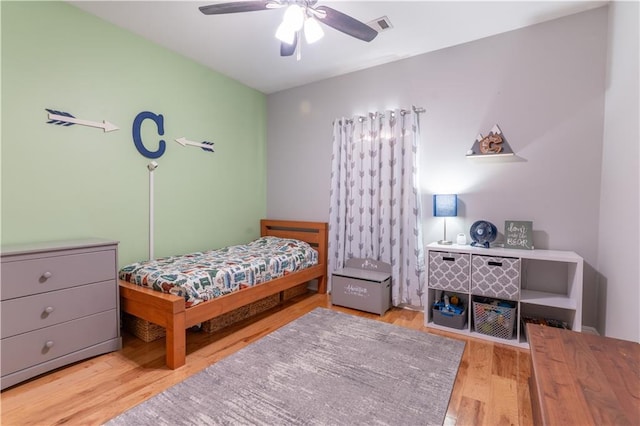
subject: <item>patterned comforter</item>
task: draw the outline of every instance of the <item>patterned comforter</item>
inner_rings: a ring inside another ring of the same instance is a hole
[[[245,245],[230,246],[220,249],[162,258],[130,264],[122,268],[119,273],[120,279],[148,288],[184,297],[188,307],[210,299],[256,285],[314,265],[318,263],[318,252],[305,242],[292,239],[285,239],[274,237],[262,237]]]

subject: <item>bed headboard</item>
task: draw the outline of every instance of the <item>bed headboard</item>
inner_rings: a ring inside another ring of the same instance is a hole
[[[320,263],[327,265],[328,233],[328,224],[324,222],[313,222],[299,221],[279,220],[261,219],[261,236],[273,236],[283,238],[292,238],[307,242],[317,250],[318,250]]]

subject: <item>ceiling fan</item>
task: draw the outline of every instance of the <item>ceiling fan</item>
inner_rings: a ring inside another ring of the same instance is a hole
[[[283,20],[276,33],[276,37],[281,41],[280,56],[292,56],[297,50],[297,58],[300,59],[300,53],[301,37],[303,32],[307,43],[312,43],[322,38],[323,32],[319,22],[358,39],[368,42],[372,41],[377,35],[377,31],[364,23],[352,17],[327,6],[315,6],[318,0],[266,0],[262,1],[236,1],[202,6],[198,8],[204,15],[213,15],[248,12],[281,8],[287,7]]]

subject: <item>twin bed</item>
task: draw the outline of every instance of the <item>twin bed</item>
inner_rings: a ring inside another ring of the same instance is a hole
[[[119,284],[122,311],[166,328],[166,365],[174,370],[186,363],[186,329],[243,306],[265,298],[314,279],[318,279],[318,293],[327,293],[327,224],[320,222],[261,220],[261,238],[246,245],[230,247],[208,252],[193,253],[185,256],[164,258],[125,266],[121,270]]]

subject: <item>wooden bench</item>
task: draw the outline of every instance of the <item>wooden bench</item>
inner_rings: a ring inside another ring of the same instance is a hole
[[[527,323],[527,336],[530,344],[532,365],[530,387],[534,424],[541,425],[640,425],[640,344],[633,342]]]

